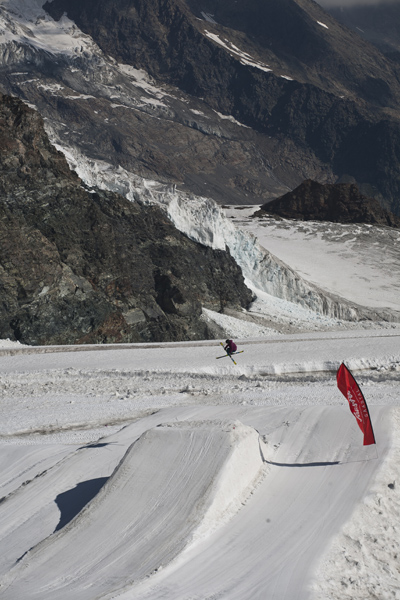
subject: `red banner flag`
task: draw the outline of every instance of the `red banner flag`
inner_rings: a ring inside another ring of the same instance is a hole
[[[364,435],[364,440],[363,445],[367,445],[376,444],[368,408],[365,399],[355,379],[347,367],[342,363],[337,372],[337,384],[339,389],[347,399],[349,403],[351,411],[355,417],[360,428]]]

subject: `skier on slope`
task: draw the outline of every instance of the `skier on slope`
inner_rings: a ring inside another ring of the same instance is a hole
[[[237,351],[237,345],[232,341],[234,340],[227,339],[225,343],[224,349],[228,355],[230,355],[235,352]]]

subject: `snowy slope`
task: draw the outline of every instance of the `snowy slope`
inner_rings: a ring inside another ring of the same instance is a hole
[[[139,580],[155,571],[163,563],[168,563],[186,546],[197,529],[201,528],[204,535],[214,528],[218,521],[235,512],[246,497],[246,491],[260,475],[262,467],[258,436],[255,430],[238,422],[216,421],[189,422],[168,423],[146,431],[128,451],[114,473],[104,485],[96,497],[76,519],[30,552],[29,566],[21,562],[10,574],[14,581],[3,593],[4,598],[12,598],[16,596],[49,597],[90,598],[114,589],[117,583]],[[69,564],[74,575],[65,580],[65,564]],[[35,583],[36,595],[32,588],[33,579]]]
[[[299,330],[309,329],[336,328],[341,320],[347,323],[367,320],[399,322],[400,318],[398,295],[398,233],[387,228],[368,228],[368,226],[354,226],[353,230],[335,231],[330,241],[324,233],[323,224],[316,223],[308,224],[307,234],[303,235],[304,224],[293,223],[282,244],[271,246],[270,239],[278,239],[288,227],[285,222],[281,227],[274,222],[269,227],[265,220],[255,221],[249,218],[258,207],[220,207],[212,199],[185,194],[170,186],[139,178],[120,167],[116,169],[105,163],[86,159],[78,151],[57,145],[58,149],[65,153],[70,165],[89,186],[96,186],[121,193],[130,200],[156,204],[163,209],[176,227],[196,242],[218,249],[228,249],[242,270],[247,284],[255,293],[257,300],[250,313],[271,316],[271,328],[275,331],[281,330],[280,325],[294,325]],[[378,280],[381,272],[388,281],[383,292],[371,293],[371,289]],[[264,322],[257,334],[265,335],[268,324]],[[308,242],[315,238],[322,239],[318,248]],[[367,268],[366,276],[358,272],[356,267]],[[325,225],[327,232],[335,229],[332,224]],[[343,284],[340,276],[343,270],[345,279]],[[292,244],[298,235],[298,244]],[[332,254],[336,260],[329,260]],[[225,323],[218,321],[224,327]]]
[[[2,46],[3,60],[7,57],[7,46],[9,46],[9,52],[12,56],[12,44],[22,44],[33,51],[42,51],[53,54],[61,54],[72,57],[76,57],[85,54],[99,53],[98,49],[89,36],[80,31],[71,20],[64,16],[57,23],[43,10],[44,0],[0,0],[0,45]]]
[[[324,222],[301,222],[293,220],[258,217],[251,217],[260,208],[248,207],[230,207],[224,211],[236,226],[255,235],[262,246],[282,260],[308,281],[317,285],[323,289],[361,305],[380,308],[389,307],[396,310],[400,310],[400,232],[396,229],[372,226],[367,224],[344,224]]]
[[[0,443],[2,461],[0,519],[0,591],[3,598],[57,598],[185,599],[192,597],[304,599],[309,598],[366,598],[372,590],[390,589],[400,591],[396,554],[399,515],[398,462],[400,352],[397,331],[325,333],[245,340],[237,366],[223,358],[216,342],[84,347],[24,348],[8,344],[2,351],[0,369],[3,415]],[[335,384],[335,370],[343,358],[354,370],[368,400],[378,446],[362,447],[362,434]],[[381,511],[382,527],[376,520]],[[376,530],[374,543],[369,533]]]

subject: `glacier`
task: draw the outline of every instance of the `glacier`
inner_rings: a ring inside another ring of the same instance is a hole
[[[198,196],[178,190],[175,185],[167,185],[142,178],[129,172],[121,166],[116,167],[103,161],[96,161],[85,156],[76,148],[62,146],[50,124],[46,122],[46,128],[50,138],[58,149],[64,153],[70,166],[90,189],[98,188],[119,193],[131,201],[158,205],[178,229],[195,242],[221,250],[228,250],[241,268],[247,285],[257,297],[268,295],[304,308],[329,319],[353,322],[364,320],[398,321],[397,312],[389,309],[379,310],[361,306],[334,295],[325,292],[301,277],[281,260],[266,250],[260,245],[255,235],[236,226],[226,215],[222,207],[210,198]]]

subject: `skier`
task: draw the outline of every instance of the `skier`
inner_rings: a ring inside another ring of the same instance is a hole
[[[237,351],[237,345],[232,341],[234,340],[227,339],[225,343],[224,349],[228,355],[230,355],[235,352]]]

